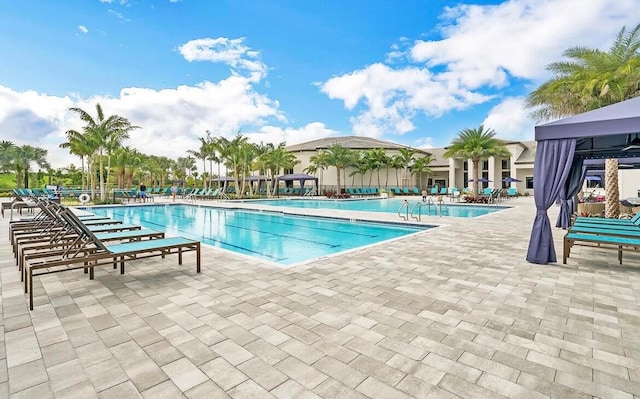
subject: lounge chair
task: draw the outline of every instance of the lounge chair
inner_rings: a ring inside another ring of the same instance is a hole
[[[595,246],[602,249],[613,249],[618,251],[618,258],[619,264],[622,264],[622,255],[623,251],[638,251],[640,248],[640,238],[614,236],[610,235],[604,235],[586,234],[569,232],[564,236],[563,243],[563,264],[566,264],[569,257],[571,248],[575,245]]]
[[[115,269],[120,263],[120,273],[124,275],[126,259],[138,259],[155,256],[165,256],[171,254],[178,254],[178,264],[182,265],[182,256],[184,252],[196,251],[196,272],[201,273],[201,259],[200,242],[180,237],[145,240],[113,245],[107,245],[101,240],[69,210],[65,209],[60,214],[76,231],[78,235],[82,237],[82,242],[78,245],[71,247],[61,255],[54,255],[43,260],[41,257],[33,258],[28,255],[24,260],[24,269],[26,277],[25,286],[25,292],[29,292],[29,301],[30,309],[33,310],[33,277],[38,275],[54,273],[78,269],[89,269],[90,279],[94,279],[94,266],[111,264]]]
[[[32,210],[38,207],[37,203],[34,198],[30,197],[29,193],[20,189],[13,189],[14,199],[10,202],[2,202],[0,206],[0,213],[4,219],[4,211],[8,209],[12,211],[17,209],[22,215],[22,211],[26,209]],[[13,217],[13,212],[10,216]]]

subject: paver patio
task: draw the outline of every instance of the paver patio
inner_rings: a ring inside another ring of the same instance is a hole
[[[174,257],[145,259],[130,263],[124,276],[108,267],[96,270],[96,280],[90,281],[80,270],[35,279],[35,310],[30,312],[8,241],[8,218],[0,219],[0,398],[319,398],[419,398],[482,397],[631,398],[640,394],[640,255],[625,253],[624,266],[618,266],[616,252],[575,247],[567,264],[534,265],[524,261],[535,209],[531,197],[508,201],[509,210],[474,219],[429,217],[422,222],[445,225],[425,233],[284,269],[203,245],[203,271],[196,275],[193,254],[186,255],[183,266],[178,266]],[[556,251],[560,260],[562,230],[554,229]],[[370,213],[368,217],[398,221],[397,215]],[[353,215],[346,212],[320,210],[315,213]],[[554,226],[557,210],[555,206],[549,211]]]

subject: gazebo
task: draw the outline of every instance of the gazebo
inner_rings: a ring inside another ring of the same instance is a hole
[[[534,162],[534,195],[537,212],[533,224],[526,260],[532,263],[543,264],[557,261],[549,218],[546,212],[557,199],[562,202],[556,227],[568,228],[573,207],[573,199],[581,188],[587,174],[587,169],[602,168],[605,159],[618,158],[620,164],[636,168],[640,167],[640,109],[640,96],[632,99],[560,120],[535,127],[535,138],[538,143]]]
[[[276,178],[276,182],[283,181],[287,182],[289,181],[293,182],[294,181],[300,181],[300,186],[302,189],[305,185],[305,182],[310,180],[314,182],[315,192],[318,193],[318,178],[314,176],[305,174],[285,174]]]

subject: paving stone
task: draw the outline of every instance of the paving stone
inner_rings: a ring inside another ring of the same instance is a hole
[[[238,369],[246,375],[252,380],[268,391],[270,391],[288,379],[288,377],[270,365],[257,358],[253,358],[238,366]]]
[[[162,367],[162,369],[176,386],[183,392],[184,392],[204,382],[208,379],[206,375],[186,358],[182,358]]]
[[[51,386],[54,392],[64,391],[68,388],[88,381],[88,377],[85,373],[85,369],[79,359],[74,359],[51,367],[47,369],[47,372]]]
[[[275,365],[276,368],[289,377],[295,380],[302,385],[309,389],[313,389],[328,377],[311,366],[309,366],[294,357],[290,357]]]
[[[165,381],[165,382],[158,384],[147,389],[142,391],[142,397],[146,399],[180,399],[185,397],[180,390],[170,381]],[[139,390],[141,388],[135,387]]]
[[[217,358],[201,366],[201,370],[214,382],[225,391],[227,391],[237,385],[248,379],[247,375],[242,372],[224,359],[222,358]]]
[[[233,341],[228,339],[211,346],[211,349],[233,365],[239,364],[253,357],[253,355],[242,347]]]
[[[54,397],[57,399],[73,399],[80,398],[85,399],[85,398],[89,399],[98,398],[98,394],[89,380],[87,380],[72,386],[56,392]]]
[[[132,383],[128,381],[112,387],[106,390],[99,393],[99,399],[120,399],[124,398],[131,399],[142,398],[135,388]]]
[[[209,380],[185,392],[184,394],[187,398],[192,399],[227,399],[231,397],[213,382]]]
[[[35,398],[40,399],[54,399],[54,394],[51,388],[50,384],[45,382],[41,384],[25,389],[15,393],[11,394],[11,399],[31,399]],[[4,390],[0,387],[0,397],[9,398],[9,392],[8,388]],[[5,386],[9,386],[6,383]]]
[[[128,377],[115,359],[110,359],[87,367],[86,366],[85,370],[97,392],[100,392],[120,384],[128,380]]]

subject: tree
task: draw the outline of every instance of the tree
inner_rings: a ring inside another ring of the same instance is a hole
[[[309,160],[309,166],[303,170],[303,172],[315,175],[318,171],[320,172],[319,181],[319,190],[321,190],[324,170],[326,169],[328,165],[326,161],[326,153],[321,152],[316,155],[311,156]],[[320,195],[320,192],[316,193]]]
[[[29,174],[31,165],[35,163],[42,168],[50,168],[49,164],[46,159],[47,151],[48,150],[28,145],[24,145],[20,147],[14,147],[10,153],[11,155],[11,163],[16,174],[17,187],[22,187],[24,183],[25,188],[29,188]]]
[[[100,199],[104,200],[106,196],[106,187],[105,183],[103,158],[106,153],[109,165],[110,164],[111,154],[115,148],[119,147],[123,141],[127,139],[130,131],[140,128],[141,127],[133,125],[125,118],[117,115],[113,115],[106,118],[99,103],[96,106],[97,119],[95,119],[87,112],[79,108],[70,108],[70,111],[77,113],[85,124],[83,128],[83,133],[89,136],[89,140],[93,145],[97,154],[99,162]],[[109,175],[107,170],[107,181]]]
[[[412,173],[413,174],[417,175],[417,183],[420,188],[426,188],[422,184],[422,175],[425,174],[429,175],[434,173],[433,172],[430,166],[434,159],[431,155],[429,155],[416,159],[413,164]]]
[[[443,155],[448,158],[465,159],[471,159],[474,169],[474,173],[472,187],[474,197],[477,196],[480,162],[493,156],[508,158],[510,154],[505,145],[500,141],[494,138],[496,132],[492,129],[484,130],[484,125],[481,124],[478,129],[472,129],[468,128],[461,131]]]
[[[12,170],[11,163],[13,156],[13,152],[16,147],[14,143],[3,139],[0,143],[0,172],[6,172]]]
[[[402,180],[403,182],[403,186],[407,187],[409,179],[408,176],[408,170],[414,161],[415,160],[414,156],[417,150],[410,148],[400,148],[399,150],[400,154],[397,155],[398,161],[400,165],[404,171],[404,175]]]
[[[81,188],[84,190],[88,185],[87,177],[85,171],[85,158],[88,160],[91,155],[95,152],[96,146],[88,134],[84,134],[74,130],[69,130],[65,133],[68,141],[59,145],[59,147],[68,149],[71,154],[79,156],[81,161],[81,171],[82,177]],[[85,182],[87,182],[87,186],[85,186]]]
[[[547,69],[555,75],[528,96],[526,107],[534,109],[532,116],[539,121],[570,116],[640,96],[640,24],[630,31],[623,27],[617,36],[611,48],[607,51],[582,47],[570,48],[562,54],[571,60],[548,64]],[[619,202],[617,162],[605,162],[606,217],[617,217],[619,213]]]
[[[352,164],[353,155],[353,151],[337,143],[332,145],[327,149],[322,151],[325,161],[328,166],[333,166],[336,168],[337,180],[337,193],[339,194],[342,192],[341,177],[340,173],[343,169]]]

